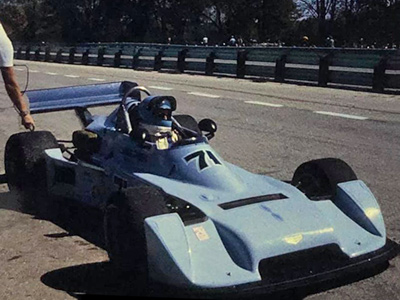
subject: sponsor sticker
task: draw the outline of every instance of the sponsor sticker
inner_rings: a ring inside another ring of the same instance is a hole
[[[203,226],[197,226],[199,227],[194,227],[193,230],[196,236],[200,241],[204,241],[209,239],[210,238]]]

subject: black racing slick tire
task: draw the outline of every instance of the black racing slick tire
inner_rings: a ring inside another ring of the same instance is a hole
[[[333,199],[336,194],[336,188],[338,183],[346,182],[348,181],[357,180],[357,176],[349,165],[342,160],[335,158],[324,158],[322,159],[312,160],[304,163],[299,166],[294,173],[291,184],[295,186],[306,195],[310,199],[330,198]]]
[[[47,187],[46,182],[47,175],[46,168],[45,155],[44,150],[54,148],[58,148],[59,146],[54,136],[49,131],[35,131],[33,132],[24,132],[15,134],[10,137],[6,144],[4,161],[7,180],[10,191],[20,193],[19,201],[26,208],[33,205],[36,197],[46,192]]]
[[[147,250],[144,220],[149,217],[169,213],[163,194],[158,190],[149,186],[144,185],[142,186],[129,188],[123,191],[114,193],[110,198],[105,210],[104,220],[106,249],[111,263],[121,271],[129,271],[141,275],[147,276]]]

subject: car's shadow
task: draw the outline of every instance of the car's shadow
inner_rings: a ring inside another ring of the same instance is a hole
[[[133,275],[130,276],[117,270],[108,262],[103,262],[99,263],[95,263],[79,265],[51,271],[43,275],[41,278],[42,283],[52,288],[64,291],[75,298],[80,299],[89,296],[97,295],[108,296],[145,296],[144,284],[142,278],[137,278]]]
[[[45,235],[48,237],[59,238],[75,235],[79,236],[91,243],[99,247],[104,249],[103,214],[101,211],[82,206],[71,201],[65,200],[52,201],[44,200],[35,202],[34,205],[29,205],[24,201],[20,200],[25,196],[12,192],[2,192],[0,195],[0,209],[10,210],[26,214],[31,216],[35,219],[46,220],[51,222],[63,229],[66,232]]]
[[[101,262],[74,266],[50,271],[41,276],[42,283],[52,288],[63,291],[78,299],[100,295],[105,296],[149,296],[176,298],[201,298],[198,294],[193,295],[159,286],[148,286],[143,279],[132,274],[126,274],[117,269],[110,262]],[[5,209],[19,211],[30,214],[34,218],[47,220],[62,228],[65,232],[46,235],[53,238],[61,238],[71,235],[76,235],[101,248],[105,248],[103,233],[103,217],[100,211],[89,209],[80,205],[74,205],[64,200],[50,204],[38,205],[33,209],[22,208],[18,203],[16,194],[8,193],[0,193],[0,209]],[[385,264],[370,271],[352,275],[347,277],[321,284],[315,284],[306,288],[294,289],[283,292],[269,294],[267,299],[302,299],[307,296],[355,282],[378,274],[385,270],[389,264]],[[250,294],[247,299],[265,299],[266,295],[256,296]],[[233,294],[229,299],[236,298]],[[238,295],[241,300],[245,298]]]
[[[260,295],[256,296],[251,293],[245,296],[238,294],[233,294],[226,297],[219,295],[209,294],[205,297],[198,294],[191,294],[183,291],[155,285],[150,287],[146,287],[142,279],[137,278],[133,275],[128,275],[118,271],[109,262],[102,262],[69,267],[56,270],[46,273],[41,277],[41,281],[48,286],[56,289],[61,290],[78,299],[85,299],[86,297],[101,296],[110,296],[136,297],[140,296],[163,297],[181,299],[199,299],[203,298],[208,299],[250,299],[259,300],[267,298],[273,300],[299,300],[313,294],[319,293],[364,279],[378,274],[386,269],[387,265],[381,266],[367,273],[331,281],[327,283],[319,284],[303,288],[292,289],[288,291]]]

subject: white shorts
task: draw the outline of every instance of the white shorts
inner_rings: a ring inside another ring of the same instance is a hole
[[[13,62],[14,50],[12,44],[12,43],[8,37],[3,27],[0,22],[0,67],[11,67],[13,66]]]

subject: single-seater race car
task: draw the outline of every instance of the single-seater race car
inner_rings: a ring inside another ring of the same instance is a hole
[[[28,91],[32,113],[38,113],[74,109],[85,127],[72,134],[72,147],[61,146],[49,131],[18,132],[9,138],[5,151],[5,163],[6,175],[10,189],[22,192],[25,204],[34,205],[39,197],[51,201],[60,197],[102,210],[104,215],[106,247],[110,260],[122,269],[140,273],[152,282],[200,293],[217,295],[263,293],[301,286],[317,282],[324,282],[386,263],[398,254],[398,245],[387,238],[382,214],[376,199],[364,182],[359,180],[349,165],[339,159],[331,158],[317,159],[303,163],[295,171],[291,181],[285,182],[264,175],[254,174],[225,161],[209,144],[217,129],[216,123],[208,118],[198,122],[189,115],[173,114],[177,105],[174,96],[152,96],[147,89],[130,81],[112,83]],[[118,105],[110,115],[91,115],[87,107],[111,104]]]

